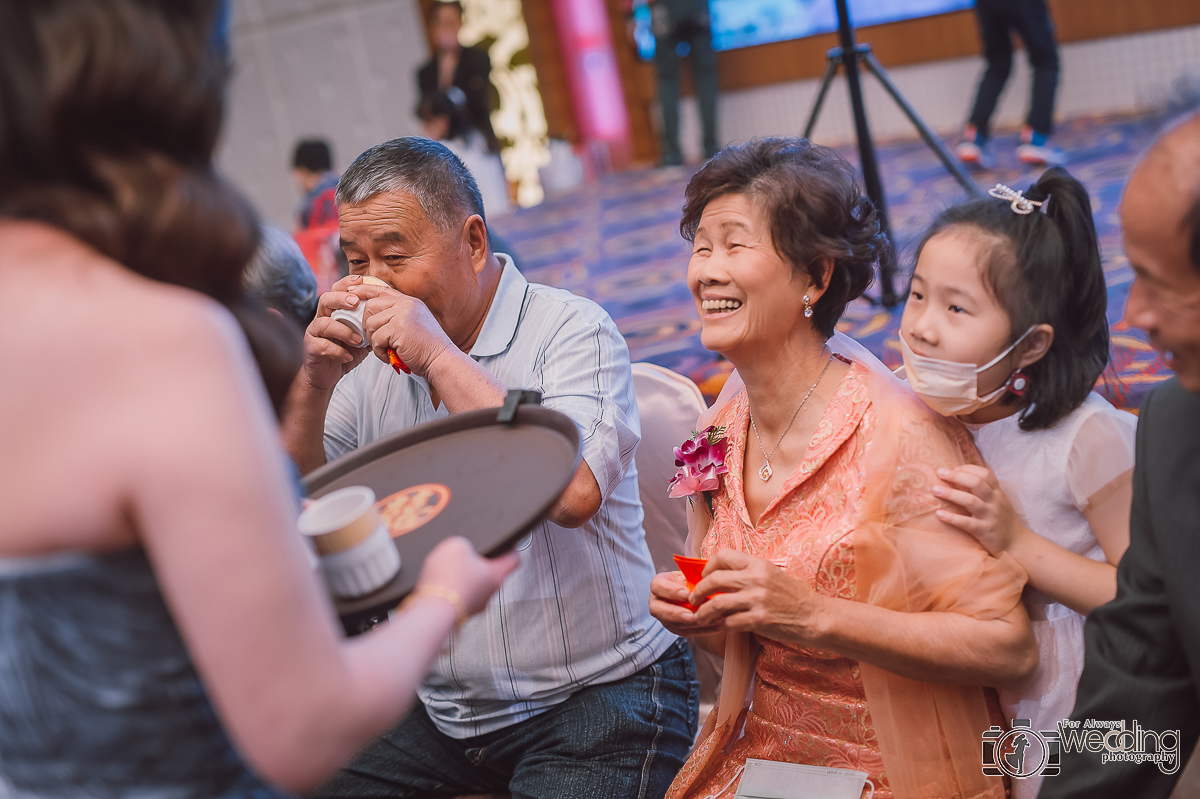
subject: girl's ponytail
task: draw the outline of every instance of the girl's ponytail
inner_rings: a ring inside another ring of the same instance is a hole
[[[1058,251],[1062,269],[1055,270],[1058,286],[1050,286],[1045,279],[1026,271],[1026,278],[1051,294],[1054,300],[1045,307],[1056,337],[1050,351],[1034,368],[1038,375],[1031,374],[1031,384],[1041,383],[1042,391],[1035,391],[1030,408],[1021,416],[1022,427],[1033,429],[1051,425],[1083,401],[1107,365],[1110,351],[1109,328],[1106,316],[1107,292],[1089,193],[1084,185],[1061,167],[1052,167],[1044,172],[1027,194],[1032,200],[1042,199],[1044,215],[1058,232],[1059,247],[1049,246],[1047,231],[1034,229],[1019,243],[1019,260],[1026,265],[1038,264],[1047,251]],[[1084,376],[1086,383],[1082,385],[1077,376]],[[1063,368],[1069,362],[1073,368]]]
[[[1095,307],[1106,303],[1107,292],[1090,198],[1084,185],[1060,167],[1054,167],[1044,172],[1035,185],[1037,192],[1047,197],[1045,213],[1057,226],[1062,237],[1068,277],[1072,288],[1064,297],[1063,310],[1072,324],[1067,333],[1083,341],[1091,341],[1103,351],[1106,361],[1108,352],[1108,321],[1091,312]]]

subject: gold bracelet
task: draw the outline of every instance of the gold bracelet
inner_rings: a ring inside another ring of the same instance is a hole
[[[417,599],[425,596],[441,598],[450,604],[457,614],[457,624],[462,625],[467,619],[467,612],[459,593],[455,590],[441,585],[431,584],[418,586],[401,604],[399,609],[403,610],[408,604]]]

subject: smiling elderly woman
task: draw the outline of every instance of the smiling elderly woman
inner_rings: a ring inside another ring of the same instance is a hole
[[[745,386],[730,394],[713,419],[726,436],[728,472],[709,503],[694,502],[693,544],[708,561],[702,581],[689,593],[679,573],[659,574],[652,584],[651,611],[665,626],[726,657],[722,696],[668,797],[733,796],[747,757],[867,771],[877,797],[1004,797],[1004,785],[980,770],[980,735],[993,724],[1003,724],[993,688],[1020,685],[1035,669],[1038,655],[1020,598],[1025,573],[1014,562],[993,558],[972,539],[937,520],[936,469],[980,461],[963,428],[927,410],[867,352],[833,330],[847,303],[862,294],[888,245],[851,166],[835,151],[798,139],[767,139],[727,148],[698,172],[687,188],[681,230],[694,246],[687,279],[702,319],[702,343],[734,363]]]

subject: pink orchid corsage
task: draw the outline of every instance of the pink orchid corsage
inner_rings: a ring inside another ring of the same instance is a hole
[[[713,511],[712,493],[720,488],[720,476],[729,471],[725,462],[727,447],[724,427],[710,426],[703,430],[695,433],[679,447],[674,448],[676,472],[668,487],[668,493],[670,498],[688,497],[690,504],[697,495],[703,496],[711,516]]]

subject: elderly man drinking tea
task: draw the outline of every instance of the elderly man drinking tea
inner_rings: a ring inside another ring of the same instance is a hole
[[[443,145],[416,137],[383,142],[361,154],[343,175],[337,194],[341,242],[352,273],[321,298],[317,316],[305,334],[305,365],[290,395],[284,433],[292,454],[305,471],[398,430],[458,412],[501,405],[508,388],[541,391],[546,406],[567,413],[581,428],[584,459],[565,494],[522,546],[522,562],[481,616],[465,623],[418,692],[422,703],[402,723],[361,753],[320,795],[334,798],[385,790],[392,796],[433,796],[508,791],[521,796],[661,796],[686,755],[695,728],[698,693],[689,649],[648,614],[647,603],[653,568],[642,530],[634,455],[640,433],[627,348],[610,317],[595,303],[563,291],[526,282],[507,256],[491,251],[478,187],[461,161]],[[363,303],[366,342],[331,314]],[[387,363],[390,349],[412,372],[400,375]],[[363,285],[365,275],[382,280],[387,286]]]

